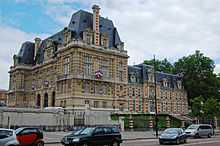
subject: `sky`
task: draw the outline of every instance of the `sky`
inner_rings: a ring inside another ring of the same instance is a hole
[[[94,3],[101,7],[100,15],[112,20],[118,31],[121,39],[125,44],[125,48],[128,52],[129,57],[129,63],[130,65],[141,63],[146,59],[152,59],[155,53],[157,59],[167,58],[172,63],[182,57],[193,53],[197,50],[201,50],[204,55],[213,59],[216,65],[215,72],[220,73],[220,0],[0,0],[0,89],[8,89],[9,76],[8,72],[10,67],[13,63],[13,55],[18,53],[22,43],[26,41],[34,41],[35,36],[43,39],[54,34],[68,25],[72,14],[81,9],[92,12],[91,8]]]

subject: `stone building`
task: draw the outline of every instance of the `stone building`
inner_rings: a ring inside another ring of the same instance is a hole
[[[143,64],[139,64],[141,65],[128,66],[128,85],[129,107],[129,111],[134,112],[150,113],[154,113],[155,111],[155,86],[154,71],[153,67],[148,65]],[[159,113],[180,114],[187,114],[188,112],[188,107],[187,94],[182,85],[182,76],[179,74],[177,75],[160,72],[156,72],[156,85],[157,109]]]
[[[9,91],[9,98],[8,105],[11,107],[25,107],[40,108],[58,106],[70,108],[76,108],[85,107],[119,109],[124,111],[139,112],[154,112],[154,78],[151,66],[141,65],[128,66],[128,57],[127,52],[124,48],[124,44],[121,40],[117,30],[112,21],[107,18],[101,17],[99,13],[100,9],[97,5],[93,5],[93,13],[80,10],[73,14],[68,26],[55,34],[43,40],[39,38],[35,38],[35,42],[27,42],[23,43],[18,54],[13,56],[14,63],[9,72],[10,76]],[[181,83],[182,79],[181,76],[157,72],[157,83],[158,111],[172,113],[187,113],[187,95]]]
[[[19,52],[18,55],[14,55],[14,64],[10,69],[9,106],[14,107],[31,107],[35,108],[40,107],[56,106],[69,107],[81,107],[85,105],[98,108],[108,108],[127,109],[127,77],[128,73],[127,68],[127,62],[128,58],[127,51],[124,50],[124,44],[120,39],[118,32],[112,21],[107,18],[101,17],[99,13],[100,9],[96,4],[92,8],[94,13],[91,13],[81,10],[73,14],[69,25],[62,30],[44,40],[36,38],[34,43],[32,42],[27,42],[23,43]]]
[[[7,103],[7,92],[9,91],[2,89],[0,89],[0,107],[2,105],[6,105]]]

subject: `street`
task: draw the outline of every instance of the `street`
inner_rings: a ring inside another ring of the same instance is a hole
[[[209,138],[193,139],[188,139],[187,143],[186,144],[182,144],[180,145],[189,146],[219,146],[220,144],[220,137],[218,136],[219,137],[215,137],[208,139]],[[144,140],[140,140],[124,141],[123,144],[120,146],[159,146],[158,140],[156,139],[148,139]],[[63,146],[60,144],[47,144],[44,146]]]

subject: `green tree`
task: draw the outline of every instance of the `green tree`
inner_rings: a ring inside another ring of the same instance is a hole
[[[214,61],[208,57],[204,56],[200,51],[196,51],[195,54],[184,57],[180,59],[175,63],[174,64],[174,72],[177,73],[184,73],[184,77],[183,81],[185,89],[187,90],[188,96],[189,101],[195,97],[202,96],[207,100],[210,96],[217,98],[219,95],[218,91],[219,83],[220,83],[217,78],[215,74],[213,73],[215,65],[214,66]],[[190,104],[191,106],[191,102],[189,102]]]
[[[157,71],[159,71],[167,73],[173,73],[174,68],[172,64],[165,58],[166,59],[161,60],[157,60],[156,58],[155,63],[155,67]],[[153,67],[154,63],[154,59],[150,59],[152,60],[146,60],[145,59],[144,64],[148,65],[152,65]]]
[[[195,97],[194,99],[191,99],[192,107],[191,105],[192,114],[191,112],[192,116],[198,117],[201,117],[203,112],[202,113],[203,109],[204,99],[202,96],[197,96],[199,97]]]
[[[211,97],[209,98],[208,98],[204,105],[203,109],[205,117],[205,118],[212,119],[215,117],[213,116],[218,116],[220,112],[219,113],[220,109],[219,102],[217,101],[218,100],[212,97]]]

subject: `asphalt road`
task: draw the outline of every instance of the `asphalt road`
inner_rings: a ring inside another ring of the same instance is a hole
[[[220,138],[219,136],[217,137],[210,138],[208,139],[209,138],[193,139],[188,139],[188,142],[186,144],[182,144],[180,145],[189,146],[220,146]],[[144,140],[140,140],[124,141],[123,144],[120,146],[159,146],[158,140],[156,139],[148,139]],[[47,146],[63,146],[60,144],[46,144],[48,145],[44,145]],[[174,144],[173,146],[175,146]]]

